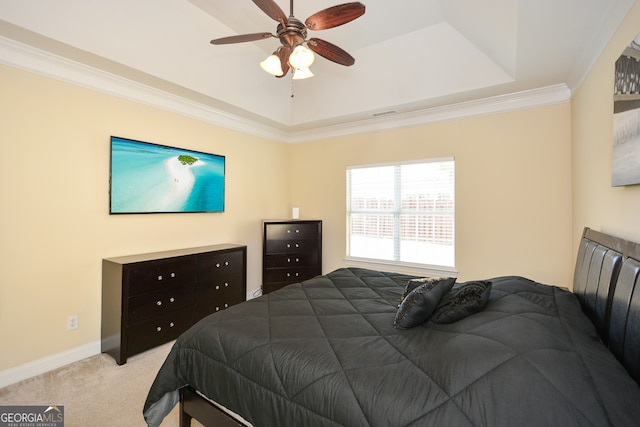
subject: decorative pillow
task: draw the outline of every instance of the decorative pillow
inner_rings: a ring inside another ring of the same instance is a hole
[[[430,319],[431,322],[443,324],[455,322],[480,311],[486,307],[491,290],[491,281],[472,281],[459,284],[440,300]]]
[[[431,276],[430,277],[426,277],[410,279],[405,287],[400,299],[400,303],[405,299],[408,294],[419,286],[426,283],[433,283],[434,285],[443,280],[451,280],[455,283],[456,278],[446,277],[447,278]]]
[[[400,304],[394,320],[394,326],[397,328],[410,328],[426,322],[432,314],[443,295],[450,291],[455,282],[456,278],[427,278],[423,279],[414,279],[408,282],[406,291],[407,294]]]
[[[403,292],[400,299],[400,304],[406,298],[408,294],[419,286],[423,284],[441,280],[441,278],[437,277],[425,277],[419,278],[410,279],[407,283]]]

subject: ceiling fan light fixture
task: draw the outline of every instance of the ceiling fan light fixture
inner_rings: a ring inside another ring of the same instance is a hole
[[[280,60],[276,54],[272,54],[260,63],[261,68],[268,73],[275,76],[282,76],[283,74],[282,68]]]
[[[315,57],[313,52],[309,49],[302,45],[297,45],[289,57],[289,62],[294,69],[304,69],[309,67],[314,61]]]
[[[304,67],[306,68],[302,68],[298,69],[298,68],[294,69],[292,78],[293,80],[297,80],[306,79],[314,76],[314,75],[308,67]]]
[[[365,13],[366,6],[358,1],[346,3],[323,9],[310,16],[303,22],[295,17],[293,11],[294,0],[290,0],[290,12],[288,17],[274,0],[252,0],[265,14],[278,23],[275,34],[267,32],[244,34],[219,38],[210,41],[211,44],[216,45],[250,42],[267,39],[273,37],[279,39],[281,46],[271,55],[260,63],[261,68],[273,76],[282,77],[291,71],[295,80],[314,77],[309,68],[314,62],[315,54],[340,65],[347,66],[353,65],[356,59],[339,47],[329,42],[316,38],[307,39],[308,30],[322,30],[337,27],[352,21]]]

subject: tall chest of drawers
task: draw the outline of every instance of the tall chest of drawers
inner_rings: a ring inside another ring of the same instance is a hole
[[[322,220],[294,220],[292,221],[263,221],[263,284],[262,289],[263,295],[281,288],[288,284],[299,282],[316,276],[322,273]]]
[[[102,309],[101,342],[102,352],[112,355],[119,365],[126,363],[127,357],[144,351],[174,339],[200,319],[210,314],[246,300],[246,246],[223,244],[210,246],[102,259]]]

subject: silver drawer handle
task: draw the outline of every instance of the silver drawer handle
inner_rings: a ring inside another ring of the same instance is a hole
[[[159,300],[156,302],[157,306],[161,306],[162,305],[162,301]]]
[[[219,311],[220,309],[221,308],[217,307],[216,306],[215,311]]]
[[[292,245],[288,243],[287,246],[287,248],[290,248],[291,246]]]
[[[172,271],[171,276],[173,278],[177,277],[176,276],[176,273],[173,273]]]
[[[168,300],[172,303],[175,302],[175,298],[173,297],[172,297]]]
[[[215,289],[218,290],[220,289],[220,286],[218,285],[217,284]]]
[[[216,267],[219,268],[220,267],[220,263],[216,263]]]
[[[294,274],[296,275],[297,278],[299,275],[299,273]]]
[[[159,326],[157,328],[156,326],[156,331],[159,332],[163,329]]]
[[[298,262],[300,261],[299,258],[296,258],[295,261]]]
[[[289,259],[288,257],[287,262],[289,262],[290,264],[291,260],[290,257]]]
[[[163,280],[163,276],[161,275],[160,274],[157,278],[158,282],[159,281]]]
[[[227,262],[226,260],[225,265],[228,266],[229,264],[228,260]]]
[[[299,248],[299,244],[297,242],[295,245],[296,248]]]
[[[226,281],[224,285],[226,287],[228,287],[229,285]]]
[[[225,308],[228,308],[229,307],[227,303],[224,304]]]
[[[297,229],[296,228],[295,232],[298,233],[301,231]]]
[[[172,327],[174,327],[174,322],[170,322],[169,326]]]

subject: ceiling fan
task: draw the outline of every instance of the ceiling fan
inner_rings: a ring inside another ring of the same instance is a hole
[[[359,2],[346,3],[324,9],[308,17],[304,23],[295,17],[293,13],[293,0],[290,0],[290,13],[288,17],[273,0],[252,0],[260,9],[270,17],[279,23],[277,27],[276,35],[268,32],[255,33],[225,37],[211,40],[211,44],[218,45],[256,41],[273,37],[278,38],[282,45],[270,56],[260,64],[264,70],[278,77],[284,77],[291,68],[294,79],[301,79],[313,76],[309,68],[314,59],[313,52],[335,63],[349,67],[355,63],[355,59],[348,53],[336,45],[318,38],[307,38],[307,30],[322,30],[336,27],[349,22],[365,14],[365,6]]]

